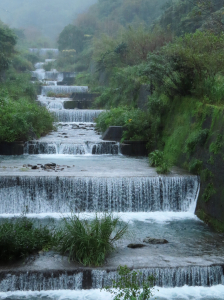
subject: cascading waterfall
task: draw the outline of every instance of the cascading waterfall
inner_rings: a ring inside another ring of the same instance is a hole
[[[31,71],[32,78],[33,77],[37,79],[37,80],[42,81],[45,79],[45,73],[44,69],[38,69],[35,71]]]
[[[63,213],[72,211],[77,212],[92,212],[96,211],[125,212],[169,211],[177,212],[194,210],[196,205],[196,198],[199,186],[199,180],[197,176],[191,176],[169,177],[165,176],[157,177],[131,177],[127,178],[111,177],[106,178],[90,177],[77,177],[35,176],[31,177],[23,176],[18,177],[14,176],[2,176],[0,179],[0,213],[5,214],[22,213],[24,210],[30,213]]]
[[[140,269],[139,282],[142,287],[143,281],[152,275],[155,279],[155,285],[161,287],[181,287],[185,285],[192,286],[211,286],[224,283],[224,275],[222,266],[192,266],[188,267],[166,268],[152,268]],[[92,270],[92,289],[100,289],[106,286],[112,286],[112,281],[117,280],[118,276],[116,271],[112,272],[108,272],[104,270]]]
[[[41,272],[27,272],[23,273],[7,273],[1,274],[0,289],[1,292],[14,291],[30,291],[53,290],[61,290],[63,289],[78,290],[82,288],[83,274],[82,272],[78,273],[71,274],[60,272],[45,272],[47,273]]]
[[[63,110],[64,108],[64,103],[60,101],[49,101],[47,105],[46,104],[47,109],[51,110],[52,109],[59,110]]]
[[[42,88],[42,95],[46,95],[50,92],[52,92],[56,94],[65,94],[80,93],[84,93],[88,92],[88,87],[86,86],[45,86],[43,87]]]
[[[40,48],[42,49],[36,48],[29,48],[29,51],[32,53],[38,54],[42,56],[44,56],[48,53],[50,52],[55,56],[57,56],[59,54],[59,50],[58,49],[48,48]]]
[[[52,85],[50,86],[54,85],[52,86],[57,86],[57,81],[49,81],[47,80],[43,82],[45,83],[43,84],[48,85]]]
[[[98,155],[105,154],[112,154],[114,155],[119,154],[119,145],[115,142],[105,142],[95,143],[85,142],[84,144],[66,143],[57,142],[51,143],[35,141],[30,141],[25,143],[24,150],[24,154],[70,154],[74,155],[81,154],[94,154]]]
[[[43,67],[45,63],[43,62],[39,62],[37,63],[33,66],[37,69],[43,69]]]
[[[45,59],[45,63],[55,62],[57,60],[55,59]]]
[[[56,290],[100,289],[107,286],[112,286],[112,281],[118,279],[117,271],[111,271],[95,269],[93,270],[83,269],[77,272],[71,271],[67,272],[63,271],[31,272],[22,272],[18,274],[17,272],[2,272],[1,276],[0,289],[1,292],[14,291],[33,291]],[[149,268],[136,270],[142,272],[138,276],[140,286],[148,276],[153,275],[155,279],[155,285],[161,287],[181,287],[185,285],[192,286],[198,286],[209,287],[214,285],[223,284],[224,275],[222,266],[192,266],[188,267],[168,268]]]
[[[36,71],[31,71],[31,76],[37,78],[37,80],[42,81],[54,81],[53,85],[50,88],[55,86],[55,82],[58,82],[63,81],[64,77],[63,73],[60,73],[56,71],[45,71],[44,69],[38,68],[37,67]]]
[[[95,120],[99,115],[99,114],[103,112],[103,110],[61,110],[54,110],[50,109],[51,113],[55,116],[55,120],[59,122],[94,122]]]

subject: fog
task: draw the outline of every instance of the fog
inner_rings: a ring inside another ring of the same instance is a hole
[[[32,34],[42,33],[52,40],[55,40],[59,34],[67,24],[71,23],[76,18],[78,14],[88,9],[89,6],[97,2],[97,0],[30,0],[0,0],[0,20],[7,24],[11,27],[16,28],[23,28]]]

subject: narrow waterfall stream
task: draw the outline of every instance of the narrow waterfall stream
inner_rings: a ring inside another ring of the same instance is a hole
[[[175,168],[167,175],[158,175],[154,168],[149,167],[147,157],[132,158],[121,155],[119,143],[115,141],[103,141],[95,129],[95,118],[103,111],[91,109],[64,109],[64,102],[73,100],[68,95],[88,92],[88,86],[61,86],[57,83],[63,80],[63,73],[55,71],[45,72],[43,68],[43,62],[35,64],[36,70],[31,75],[45,83],[37,101],[51,111],[55,119],[56,130],[43,137],[26,142],[23,156],[0,156],[0,223],[7,219],[15,218],[24,213],[38,224],[44,225],[51,222],[56,226],[60,225],[61,216],[67,217],[72,212],[89,219],[93,218],[96,213],[112,212],[121,218],[122,222],[128,223],[129,233],[117,243],[116,251],[109,256],[102,268],[86,268],[76,263],[69,263],[67,258],[50,251],[39,253],[22,262],[0,265],[0,299],[43,299],[106,300],[112,299],[112,295],[99,289],[111,284],[113,279],[117,278],[117,266],[126,265],[132,269],[140,270],[139,283],[152,274],[155,278],[154,299],[163,300],[185,299],[198,300],[220,300],[224,298],[224,235],[213,232],[194,215],[200,186],[200,178]],[[132,249],[126,246],[131,243],[142,243],[146,236],[169,240],[165,245],[148,245],[144,248]],[[44,166],[48,163],[53,163],[56,168],[47,170]],[[41,49],[40,53],[45,53],[48,49]],[[58,52],[57,49],[52,49],[56,56]],[[55,96],[48,97],[50,92]],[[38,49],[31,49],[33,53]]]

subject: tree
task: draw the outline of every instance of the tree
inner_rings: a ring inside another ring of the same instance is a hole
[[[58,41],[58,47],[60,51],[65,50],[76,50],[77,54],[78,53],[82,51],[84,47],[85,37],[84,33],[79,27],[69,24],[69,25],[65,27],[61,33],[60,33]]]
[[[13,31],[6,26],[4,25],[0,25],[0,73],[5,70],[9,67],[10,61],[12,57],[15,52],[15,50],[14,48],[16,44],[16,36]]]

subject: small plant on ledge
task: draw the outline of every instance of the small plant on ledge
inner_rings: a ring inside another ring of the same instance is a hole
[[[112,288],[109,287],[105,287],[105,289],[115,296],[114,297],[113,300],[146,300],[150,299],[153,295],[152,291],[155,278],[152,276],[147,277],[145,280],[143,280],[142,286],[140,285],[139,278],[142,275],[140,271],[131,271],[126,265],[124,266],[119,266],[118,271],[118,278],[117,280],[113,280],[113,284]]]
[[[149,154],[149,163],[151,167],[156,167],[156,169],[157,173],[162,174],[168,174],[170,172],[168,163],[165,159],[164,157],[164,153],[162,151],[156,150]]]

